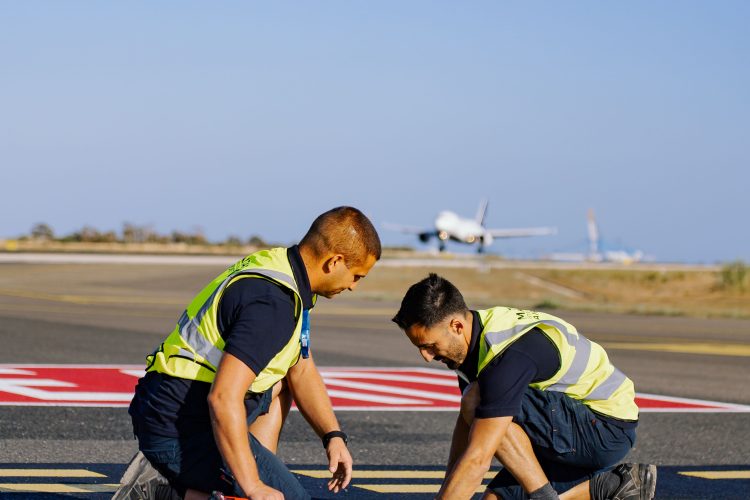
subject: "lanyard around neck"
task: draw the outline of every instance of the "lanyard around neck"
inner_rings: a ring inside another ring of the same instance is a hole
[[[310,329],[309,310],[304,308],[303,313],[301,331],[300,335],[301,353],[302,358],[306,359],[309,358],[310,336]]]

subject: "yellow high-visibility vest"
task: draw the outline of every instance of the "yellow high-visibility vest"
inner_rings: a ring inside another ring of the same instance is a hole
[[[302,327],[303,305],[299,290],[285,248],[275,248],[257,252],[247,256],[228,268],[203,289],[191,302],[178,321],[173,331],[155,352],[147,357],[147,371],[155,371],[179,378],[213,383],[225,344],[218,327],[218,310],[221,297],[228,286],[241,279],[264,279],[293,292],[294,302],[295,328],[292,337],[284,347],[255,378],[248,390],[253,393],[262,393],[286,376],[287,371],[297,362],[300,354],[300,335]]]
[[[611,364],[605,351],[601,346],[579,334],[572,325],[550,314],[504,307],[497,307],[478,311],[483,326],[479,341],[478,373],[482,371],[491,361],[532,328],[538,328],[554,343],[560,354],[561,367],[550,379],[529,385],[535,389],[562,392],[588,406],[593,411],[622,420],[633,421],[638,420],[638,408],[635,402],[634,386],[631,380]]]

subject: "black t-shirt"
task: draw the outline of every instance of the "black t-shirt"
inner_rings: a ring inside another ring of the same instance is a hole
[[[480,402],[475,411],[475,418],[487,418],[519,415],[524,394],[530,384],[550,379],[560,368],[561,361],[557,346],[538,328],[533,328],[510,345],[506,350],[496,357],[477,375],[479,348],[478,341],[483,327],[479,315],[476,311],[472,311],[473,316],[472,337],[467,357],[458,369],[466,378],[459,377],[458,382],[462,392],[470,382],[477,381],[480,394]],[[623,427],[633,427],[635,423],[623,421],[604,415],[598,414],[599,418]]]
[[[529,384],[551,378],[560,369],[560,360],[558,350],[549,338],[539,328],[534,328],[513,343],[500,355],[495,357],[477,377],[479,349],[479,339],[482,328],[480,317],[476,311],[472,311],[473,318],[472,335],[469,353],[464,362],[458,369],[468,380],[459,377],[459,386],[463,392],[469,382],[478,381],[480,396],[480,402],[475,412],[475,418],[487,418],[519,415],[523,396]]]
[[[243,278],[228,286],[219,303],[217,323],[220,333],[225,341],[224,350],[244,362],[257,376],[289,341],[295,328],[293,291],[264,279]],[[155,372],[148,372],[138,383],[135,396],[129,410],[135,426],[142,426],[156,434],[175,437],[200,430],[210,429],[210,417],[207,398],[212,384],[173,377]],[[313,306],[310,285],[298,248],[294,246],[288,249],[288,255],[302,299],[304,308],[309,309]],[[257,407],[258,398],[249,398],[244,401],[248,414]]]

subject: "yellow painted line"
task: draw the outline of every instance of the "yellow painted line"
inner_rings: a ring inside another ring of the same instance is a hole
[[[436,493],[440,490],[441,484],[363,484],[365,485],[355,484],[355,488],[360,488],[380,493]],[[486,486],[482,485],[475,490],[476,493],[481,493],[485,491]]]
[[[0,483],[0,492],[46,493],[106,493],[116,491],[119,486],[118,484],[80,484],[42,483],[37,484],[25,483]]]
[[[390,318],[394,316],[398,310],[395,306],[394,308],[328,308],[317,310],[313,310],[313,314],[323,316],[340,316],[344,315],[355,316],[386,316]]]
[[[102,310],[95,308],[89,308],[79,309],[68,306],[63,307],[47,306],[30,306],[27,304],[16,304],[12,305],[6,304],[0,304],[0,311],[7,311],[16,313],[21,312],[31,312],[63,314],[77,316],[85,315],[86,316],[126,316],[130,317],[134,314],[132,309]],[[176,317],[174,311],[170,312],[154,312],[146,310],[138,310],[137,316],[160,318],[169,318],[173,319]]]
[[[724,471],[691,471],[677,472],[682,475],[707,479],[750,479],[750,470],[728,470]]]
[[[366,324],[359,324],[351,322],[348,324],[320,321],[316,317],[313,321],[312,326],[315,330],[326,328],[346,330],[364,330],[384,332],[391,332],[400,333],[400,331],[396,325],[392,323],[387,323],[370,325]]]
[[[739,356],[746,357],[750,356],[750,344],[712,343],[659,343],[637,342],[603,342],[601,345],[607,349],[620,349],[625,350],[648,351],[666,352],[696,354],[705,354],[729,356]]]
[[[106,477],[105,475],[95,472],[83,469],[24,469],[4,468],[0,470],[0,477],[59,477],[74,478],[97,477]]]
[[[24,290],[0,289],[0,295],[68,303],[81,304],[149,304],[172,305],[183,305],[185,300],[169,299],[162,299],[155,297],[110,296],[96,296],[61,294],[54,294]]]
[[[444,471],[414,470],[354,470],[351,476],[355,479],[444,479]],[[331,478],[331,473],[326,470],[292,470],[291,472],[302,475],[315,478]],[[498,471],[488,471],[484,476],[485,479],[492,478],[496,475]]]

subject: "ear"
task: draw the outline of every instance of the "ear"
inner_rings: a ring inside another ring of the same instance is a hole
[[[451,321],[449,325],[452,333],[459,335],[463,335],[463,332],[466,327],[466,325],[463,319],[459,317],[454,317]]]
[[[330,273],[337,269],[337,265],[343,264],[344,260],[343,256],[340,254],[335,254],[330,256],[324,261],[323,265],[323,269],[325,273]]]

